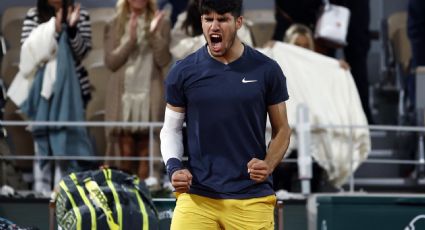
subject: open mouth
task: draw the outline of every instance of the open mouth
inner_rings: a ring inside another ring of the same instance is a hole
[[[210,34],[211,47],[213,51],[217,52],[221,50],[222,46],[222,36],[217,34],[212,34],[211,36]]]

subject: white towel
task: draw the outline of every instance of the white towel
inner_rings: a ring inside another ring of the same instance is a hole
[[[43,84],[42,95],[47,98],[50,97],[56,76],[56,58],[57,42],[55,34],[55,18],[53,17],[47,22],[41,24],[33,30],[23,44],[21,48],[20,56],[19,71],[12,82],[7,93],[8,97],[19,107],[27,98],[31,87],[34,75],[40,65],[47,63]]]
[[[259,50],[278,62],[287,78],[288,91],[290,98],[287,102],[288,119],[291,126],[296,126],[296,107],[302,103],[308,106],[310,114],[310,121],[312,125],[367,125],[367,120],[362,107],[356,86],[350,72],[343,69],[339,66],[339,62],[335,59],[327,57],[309,50],[280,42],[276,42],[273,48]],[[354,158],[353,171],[366,159],[370,149],[370,135],[368,129],[352,129],[352,152],[350,148],[350,139],[351,133],[349,129],[327,129],[313,132],[312,139],[312,153],[317,162],[327,171],[330,180],[335,186],[339,187],[345,183],[350,175],[350,158]]]

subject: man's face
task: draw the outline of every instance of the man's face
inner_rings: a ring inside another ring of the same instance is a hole
[[[236,37],[237,30],[241,27],[242,23],[242,17],[235,18],[231,13],[219,14],[215,12],[210,12],[212,13],[202,15],[201,17],[203,33],[208,44],[211,55],[215,57],[221,57],[225,55],[229,51],[233,45],[234,41]]]

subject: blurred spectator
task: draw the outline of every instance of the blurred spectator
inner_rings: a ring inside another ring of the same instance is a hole
[[[341,5],[350,9],[351,14],[347,37],[348,46],[344,47],[344,53],[345,59],[351,67],[351,71],[361,98],[363,108],[366,114],[369,123],[374,123],[372,117],[369,106],[369,84],[367,70],[367,57],[370,45],[369,24],[370,19],[369,0],[358,0],[354,1],[340,0],[330,0],[331,4]],[[275,0],[275,10],[276,26],[273,40],[282,40],[287,29],[294,23],[300,23],[305,25],[314,31],[316,22],[323,4],[323,0],[301,0],[297,1],[287,0]],[[335,47],[326,47],[326,45],[315,41],[316,45],[315,50],[329,56],[335,56]]]
[[[147,122],[162,122],[165,105],[163,92],[164,70],[170,62],[171,56],[169,51],[170,35],[170,23],[164,17],[164,13],[156,11],[156,6],[153,0],[144,1],[130,0],[118,0],[116,8],[118,15],[106,26],[104,37],[105,64],[114,73],[110,76],[107,90],[109,97],[106,101],[106,109],[105,120],[110,121]],[[149,129],[145,127],[129,127],[125,128],[117,127],[115,128],[107,129],[107,155],[112,156],[120,155],[126,157],[134,156],[147,157],[149,153]],[[109,163],[125,171],[137,174],[140,178],[145,179],[149,176],[149,165],[147,160],[135,163],[125,161]],[[158,143],[152,143],[157,149],[154,153],[160,156]],[[156,162],[158,166],[153,168],[160,170],[162,162]],[[157,180],[160,176],[159,171],[155,171]]]
[[[81,62],[91,48],[91,37],[90,18],[88,12],[81,8],[79,4],[75,5],[69,5],[59,0],[37,0],[37,6],[29,10],[23,23],[21,39],[22,44],[19,71],[8,91],[8,95],[29,119],[37,121],[84,121],[84,108],[91,96],[89,78]],[[82,127],[50,128],[36,126],[31,128],[35,142],[35,155],[63,155],[67,154],[80,155],[91,155],[92,151],[86,130]],[[51,162],[34,162],[34,190],[42,193],[51,191]],[[55,165],[54,185],[58,183],[64,173],[80,169],[75,161],[65,162],[58,161]],[[68,40],[61,43],[56,40],[60,37]],[[29,82],[26,87],[20,87],[25,80]],[[71,53],[67,52],[69,48]]]
[[[408,35],[411,43],[412,51],[412,67],[415,68],[418,66],[425,66],[425,1],[421,0],[409,0],[408,11]]]
[[[370,35],[369,31],[370,15],[370,11],[369,0],[357,0],[353,1],[341,0],[331,0],[331,3],[347,7],[350,11],[350,20],[347,37],[348,46],[344,47],[344,53],[345,59],[351,67],[351,72],[353,76],[359,93],[363,108],[368,120],[369,124],[373,124],[374,123],[369,104],[369,91],[368,68],[367,59],[370,46]]]
[[[425,1],[421,0],[409,0],[408,9],[408,35],[411,45],[412,54],[411,63],[411,67],[413,71],[420,66],[425,66]],[[416,94],[415,79],[413,75],[409,74],[406,82],[407,88],[407,94],[413,108],[416,104]]]
[[[171,15],[171,21],[172,27],[171,25],[172,29],[177,21],[177,19],[178,15],[184,11],[185,11],[186,8],[189,0],[158,0],[158,8],[161,10],[163,10],[167,4],[171,4],[172,8]]]
[[[292,24],[285,33],[284,42],[298,46],[314,51],[315,50],[315,46],[313,38],[312,32],[307,26],[300,24]],[[348,63],[342,59],[339,60],[339,61],[341,68],[342,68],[349,71],[350,67]]]
[[[315,51],[315,45],[312,32],[310,28],[302,24],[294,23],[286,30],[283,42],[291,44],[313,51]],[[287,163],[283,163],[277,166],[273,174],[273,182],[275,190],[284,189],[292,192],[294,191],[292,186],[297,177],[298,167],[294,164]],[[313,166],[312,191],[316,192],[320,191],[320,187],[323,183],[325,174],[323,169],[315,163]],[[344,60],[340,59],[339,62],[341,67],[345,70],[349,70],[350,66]],[[295,151],[288,156],[292,159],[297,159],[297,152]],[[274,45],[274,41],[271,41],[266,44],[266,46],[271,47]]]
[[[68,14],[67,22],[68,21],[72,20],[72,23],[67,28],[70,40],[70,44],[72,49],[75,60],[77,73],[81,86],[81,93],[85,107],[91,98],[91,91],[89,79],[87,71],[81,63],[84,57],[88,54],[91,49],[91,38],[90,17],[88,11],[82,9],[78,3]],[[30,35],[34,28],[37,28],[40,24],[47,23],[52,17],[56,17],[56,32],[59,33],[62,28],[62,0],[37,0],[37,7],[33,8],[29,10],[23,23],[21,38],[21,44],[23,44]]]
[[[310,29],[306,26],[305,25],[296,23],[297,24],[292,24],[285,33],[284,42],[298,46],[314,51],[314,42],[312,33]]]
[[[201,44],[197,45],[193,50],[188,48],[194,44],[189,45],[187,44],[189,40],[190,41],[195,42],[191,39],[186,39],[191,38],[198,37],[198,41],[195,43],[200,43],[204,44],[202,37],[202,28],[201,23],[199,19],[201,16],[199,12],[198,5],[199,0],[189,0],[188,4],[187,9],[178,15],[176,23],[171,31],[171,39],[170,50],[172,54],[175,59],[181,59],[197,49],[199,45],[202,46]]]
[[[201,15],[199,11],[199,0],[189,0],[186,10],[182,12],[178,15],[177,20],[175,26],[172,30],[172,43],[178,43],[183,39],[189,37],[195,37],[203,34],[201,22],[199,19]]]

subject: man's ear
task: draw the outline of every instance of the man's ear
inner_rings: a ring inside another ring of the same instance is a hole
[[[243,18],[244,20],[243,16],[238,16],[240,17],[236,18],[236,28],[237,30],[241,28],[243,23]]]

